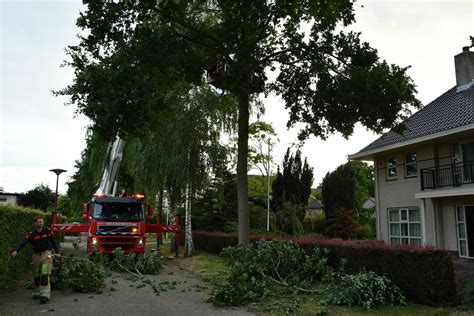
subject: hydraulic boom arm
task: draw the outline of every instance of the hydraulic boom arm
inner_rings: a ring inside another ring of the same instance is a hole
[[[96,192],[97,195],[104,195],[111,196],[109,195],[115,196],[117,183],[116,182],[118,171],[122,158],[123,150],[125,142],[117,135],[113,144],[109,145],[108,154],[109,162],[104,169],[100,185]]]

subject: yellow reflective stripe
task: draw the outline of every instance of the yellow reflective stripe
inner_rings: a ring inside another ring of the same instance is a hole
[[[40,273],[41,275],[48,274],[49,274],[49,262],[45,261],[47,262],[43,262],[40,267]]]
[[[50,299],[51,291],[50,292],[50,287],[49,285],[47,286],[40,286],[40,291],[39,289],[40,296],[45,298]]]

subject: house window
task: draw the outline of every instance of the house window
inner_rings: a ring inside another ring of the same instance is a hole
[[[406,172],[406,176],[409,177],[413,177],[417,176],[417,166],[416,153],[409,153],[408,155],[407,153],[405,160]]]
[[[387,159],[387,176],[389,179],[398,177],[397,176],[397,165],[396,158],[394,157]]]
[[[408,209],[407,208],[403,209],[393,209],[389,210],[389,219],[390,239],[390,243],[396,245],[403,244],[415,246],[421,246],[421,221],[420,210],[415,208]]]

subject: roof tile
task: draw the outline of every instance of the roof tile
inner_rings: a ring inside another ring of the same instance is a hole
[[[414,139],[444,131],[467,125],[474,123],[474,84],[469,88],[458,92],[456,87],[449,90],[417,112],[405,121],[406,129],[403,135],[397,133],[392,130],[388,132],[358,152],[361,153],[381,148]]]

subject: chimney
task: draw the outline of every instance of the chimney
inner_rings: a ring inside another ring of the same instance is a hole
[[[456,82],[458,91],[463,90],[469,87],[474,81],[474,52],[469,51],[469,46],[463,47],[463,52],[459,54],[454,57],[455,61]]]

